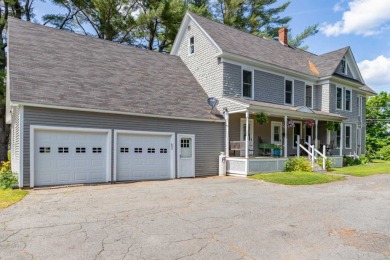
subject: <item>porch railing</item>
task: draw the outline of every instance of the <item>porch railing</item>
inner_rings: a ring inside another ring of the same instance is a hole
[[[325,171],[326,167],[326,145],[323,146],[323,151],[322,153],[318,150],[315,148],[315,145],[311,145],[311,143],[305,142],[305,143],[308,147],[308,149],[301,144],[300,144],[299,141],[296,142],[297,146],[297,155],[299,158],[300,154],[300,149],[303,149],[308,155],[311,161],[311,165],[313,169],[314,167],[314,162],[317,161],[318,161],[318,156],[321,156],[322,158],[322,167]],[[300,136],[298,134],[297,139],[298,140],[300,140]]]

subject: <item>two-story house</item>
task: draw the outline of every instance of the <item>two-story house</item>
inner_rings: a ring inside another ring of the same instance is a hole
[[[367,97],[376,93],[364,83],[350,48],[348,47],[321,55],[314,54],[288,46],[288,31],[284,28],[280,29],[278,40],[258,37],[191,13],[186,13],[173,46],[171,54],[181,58],[209,96],[219,99],[219,109],[225,113],[226,125],[226,153],[228,157],[228,173],[248,174],[253,172],[283,170],[285,159],[275,159],[253,158],[253,156],[275,155],[275,150],[281,149],[277,154],[285,158],[298,153],[300,144],[313,145],[322,152],[325,144],[328,155],[332,155],[335,166],[341,166],[343,155],[360,155],[365,153],[365,105]],[[267,118],[268,122],[257,123],[257,117]]]

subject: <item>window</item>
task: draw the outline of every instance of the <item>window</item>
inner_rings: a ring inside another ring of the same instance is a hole
[[[59,147],[58,149],[58,153],[69,153],[69,148],[67,147]]]
[[[342,88],[338,87],[336,89],[336,108],[341,110],[342,108]]]
[[[352,127],[350,125],[346,125],[345,130],[346,131],[345,136],[345,143],[346,147],[344,148],[350,149],[351,147],[351,133]]]
[[[148,148],[148,153],[155,153],[155,148]]]
[[[352,93],[351,95],[351,90],[347,90],[349,89],[345,90],[345,110],[347,111],[351,111],[351,99]]]
[[[134,153],[142,153],[142,148],[134,148]]]
[[[243,97],[252,98],[252,71],[244,70],[243,71],[243,86],[242,93]]]
[[[181,148],[189,148],[190,146],[190,139],[186,138],[182,138],[181,141]]]
[[[293,105],[293,82],[290,80],[285,80],[285,104],[288,104]]]
[[[306,85],[306,107],[312,108],[313,90],[313,87],[309,85]]]
[[[121,153],[128,153],[129,152],[129,148],[127,147],[121,147],[120,150]]]
[[[40,153],[50,153],[50,147],[40,147],[39,150]]]
[[[193,54],[195,50],[194,49],[194,36],[192,36],[191,38],[190,36],[189,43],[189,54]]]
[[[86,148],[84,147],[76,147],[76,153],[86,153]]]
[[[346,61],[345,57],[344,57],[341,62],[341,71],[343,74],[347,74],[348,70],[348,65]]]
[[[160,148],[160,153],[165,153],[166,154],[167,153],[167,149],[165,148]]]
[[[302,140],[298,140],[298,136],[299,136],[299,139],[302,139],[301,129],[302,125],[301,127],[301,122],[295,122],[294,121],[295,125],[293,129],[293,136],[294,134],[293,143],[293,147],[296,148],[297,146],[297,141],[299,141],[300,144]]]
[[[339,149],[341,144],[341,142],[340,144],[341,136],[341,131],[339,128],[336,132],[336,144]]]
[[[98,147],[94,147],[93,149],[92,147],[92,152],[95,153],[102,153],[102,148]]]

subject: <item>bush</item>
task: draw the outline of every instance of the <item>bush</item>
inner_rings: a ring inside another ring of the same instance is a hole
[[[310,161],[303,157],[295,157],[293,158],[289,158],[286,163],[285,170],[287,172],[299,171],[306,172],[312,172],[312,169]]]
[[[367,156],[362,155],[359,157],[360,163],[360,164],[364,165],[370,162],[371,161],[369,157]]]
[[[328,171],[332,169],[332,165],[333,163],[331,159],[330,158],[326,158],[325,163],[325,169]],[[323,165],[323,161],[322,157],[319,157],[317,161],[317,164],[322,167]]]
[[[390,161],[390,145],[386,146],[385,146],[380,149],[378,153],[379,156],[380,154],[380,157],[387,161]]]
[[[362,164],[360,160],[360,159],[352,157],[346,156],[343,159],[343,166],[349,166],[360,165]]]
[[[16,174],[15,174],[11,171],[10,162],[2,162],[2,165],[0,171],[0,188],[4,189],[11,188],[12,188],[13,185],[17,185],[18,183],[18,179]]]

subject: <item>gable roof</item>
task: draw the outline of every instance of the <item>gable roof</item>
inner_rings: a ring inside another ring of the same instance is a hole
[[[318,55],[289,46],[285,46],[278,41],[271,39],[259,37],[198,15],[191,12],[187,12],[185,19],[189,16],[198,23],[215,44],[224,52],[230,53],[256,60],[310,76],[320,78],[334,75],[338,66],[345,55],[350,51],[350,47],[345,47],[341,49],[320,55]],[[366,85],[359,90],[366,91],[368,87],[370,93],[376,93]],[[363,86],[364,82],[358,82]],[[179,43],[175,41],[174,45]]]
[[[207,101],[207,95],[180,58],[168,55],[119,44],[27,22],[16,19],[10,18],[8,22],[8,41],[10,96],[11,102],[102,110],[129,113],[195,119],[213,119]]]

